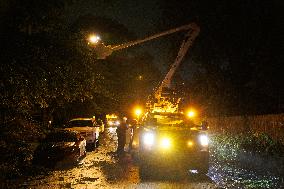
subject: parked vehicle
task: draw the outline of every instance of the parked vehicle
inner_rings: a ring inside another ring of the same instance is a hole
[[[106,123],[108,127],[116,127],[120,125],[120,122],[118,116],[114,114],[109,114],[107,115],[106,116]]]
[[[96,123],[95,119],[91,118],[76,118],[70,120],[66,126],[65,124],[65,130],[76,131],[80,133],[86,140],[87,142],[87,147],[89,147],[94,148],[98,146],[99,142],[99,134],[101,129],[99,125]]]
[[[39,145],[36,149],[34,153],[33,163],[38,165],[42,165],[51,168],[62,165],[71,165],[78,164],[86,155],[86,140],[78,132],[63,130],[55,130],[46,135],[46,137],[41,141]]]

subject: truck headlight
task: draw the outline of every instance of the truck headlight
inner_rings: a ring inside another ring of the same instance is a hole
[[[199,141],[202,146],[208,146],[209,142],[208,136],[206,135],[200,135],[199,137]]]
[[[167,149],[171,146],[171,140],[168,138],[162,138],[160,142],[161,147]]]
[[[194,144],[192,140],[188,140],[190,141],[187,141],[187,145],[188,147],[192,147]]]
[[[154,134],[152,133],[145,133],[143,137],[143,142],[145,145],[149,145],[150,146],[154,144]]]

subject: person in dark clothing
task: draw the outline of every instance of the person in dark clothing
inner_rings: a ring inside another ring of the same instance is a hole
[[[124,147],[126,143],[126,138],[127,122],[126,123],[127,119],[126,117],[125,117],[124,116],[122,120],[121,118],[121,122],[120,124],[117,128],[116,133],[117,131],[118,142],[117,153],[119,154],[123,154],[124,152]]]
[[[204,130],[208,130],[208,122],[206,121],[202,121],[201,125],[201,129]]]

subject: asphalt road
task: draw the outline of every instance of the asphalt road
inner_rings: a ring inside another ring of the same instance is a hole
[[[88,152],[86,157],[81,164],[75,167],[62,169],[57,169],[52,171],[47,174],[44,174],[29,178],[20,184],[19,188],[38,188],[42,189],[47,188],[76,188],[80,189],[95,188],[150,188],[200,188],[205,189],[214,188],[218,188],[214,182],[206,175],[201,176],[199,175],[187,175],[176,177],[171,175],[171,176],[164,178],[159,177],[148,180],[141,180],[139,173],[139,166],[131,159],[130,155],[127,155],[122,158],[118,158],[114,155],[116,150],[117,140],[115,130],[108,128],[102,136],[101,138],[100,145],[95,151]]]

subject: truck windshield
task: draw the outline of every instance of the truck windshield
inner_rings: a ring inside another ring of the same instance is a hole
[[[194,125],[190,120],[186,119],[184,115],[182,114],[150,114],[148,118],[145,121],[146,125],[153,126],[181,126],[194,127]]]

